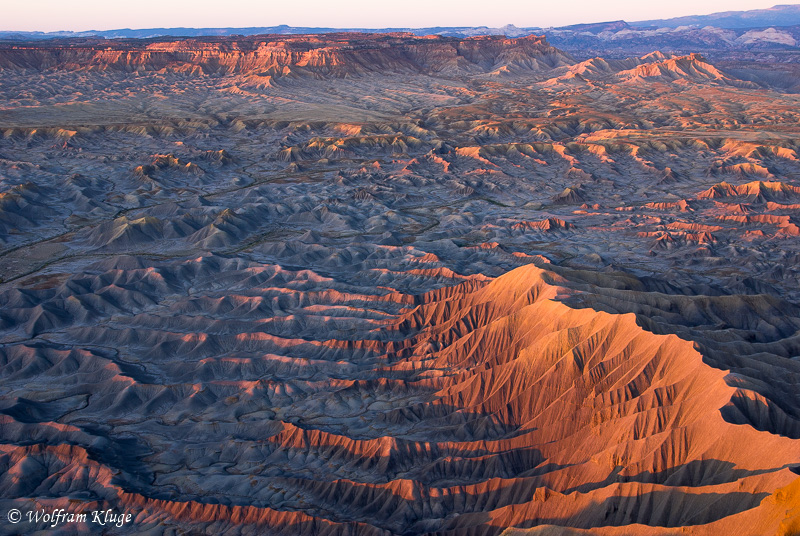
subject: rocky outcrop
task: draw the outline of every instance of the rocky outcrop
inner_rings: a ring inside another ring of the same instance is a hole
[[[149,42],[126,41],[102,42],[12,44],[0,46],[0,69],[67,70],[107,70],[129,72],[188,72],[214,75],[229,74],[257,74],[270,77],[307,74],[343,77],[378,71],[391,72],[428,72],[473,73],[509,69],[542,70],[573,63],[570,56],[548,45],[542,36],[510,38],[487,36],[460,39],[435,36],[419,37],[409,34],[327,34],[319,36],[261,36],[193,39]]]

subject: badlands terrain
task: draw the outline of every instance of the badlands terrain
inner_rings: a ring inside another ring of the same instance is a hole
[[[727,70],[700,54],[581,58],[553,47],[540,37],[416,37],[410,34],[332,34],[136,40],[74,39],[0,44],[0,509],[129,512],[134,520],[123,527],[0,521],[1,534],[422,535],[791,535],[800,533],[800,102],[792,72],[746,62]]]

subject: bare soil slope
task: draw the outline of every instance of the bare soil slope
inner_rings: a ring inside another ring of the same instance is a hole
[[[514,39],[341,35],[104,42],[74,40],[0,45],[0,508],[130,511],[135,521],[112,533],[399,535],[791,535],[800,532],[800,304],[800,111],[798,96],[742,67],[734,75],[698,54],[578,61],[536,37]],[[0,534],[34,534],[47,529],[43,523],[6,524]],[[63,525],[62,534],[99,528]]]

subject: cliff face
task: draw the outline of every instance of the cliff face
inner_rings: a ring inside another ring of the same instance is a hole
[[[537,69],[572,64],[571,57],[548,44],[542,36],[530,36],[522,38],[482,37],[469,38],[417,37],[410,34],[367,35],[363,34],[331,34],[323,36],[258,36],[234,38],[194,39],[148,42],[119,41],[111,42],[89,41],[55,45],[38,43],[0,46],[0,69],[162,71],[198,71],[209,74],[287,74],[291,72],[308,72],[338,76],[375,71],[441,72],[445,71],[483,72],[510,66]]]

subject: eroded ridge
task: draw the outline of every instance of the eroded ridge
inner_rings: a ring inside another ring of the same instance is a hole
[[[794,502],[797,417],[785,413],[757,385],[768,377],[758,370],[721,371],[721,360],[706,362],[693,341],[643,330],[633,314],[606,313],[586,306],[613,291],[587,292],[577,274],[571,282],[541,263],[525,265],[491,281],[481,277],[416,296],[395,292],[365,294],[311,273],[206,257],[145,267],[121,259],[99,262],[90,272],[69,279],[51,292],[4,293],[5,303],[19,306],[46,335],[2,347],[3,384],[16,395],[3,412],[3,495],[19,505],[31,496],[48,505],[98,504],[136,512],[137,531],[160,524],[236,533],[499,534],[505,528],[557,525],[581,528],[642,524],[669,534],[669,527],[688,527],[696,534],[713,534],[742,522],[776,531]],[[114,308],[102,328],[58,314],[72,302]],[[655,295],[638,291],[627,298],[644,307]],[[594,287],[613,288],[615,280],[601,278]],[[70,288],[70,300],[56,298]]]

